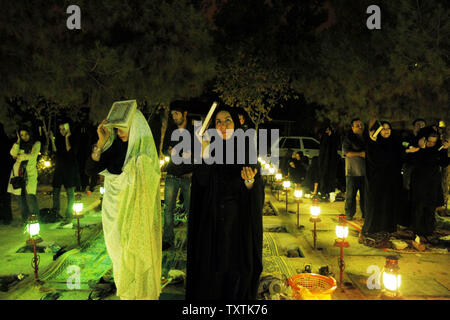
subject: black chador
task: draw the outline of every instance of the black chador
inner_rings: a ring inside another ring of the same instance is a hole
[[[186,286],[186,300],[222,300],[226,299],[239,300],[256,299],[260,274],[262,270],[262,212],[264,191],[259,167],[252,189],[248,190],[241,176],[242,165],[235,165],[217,164],[209,165],[203,164],[194,168],[191,190],[191,204],[188,222],[187,273]],[[227,109],[232,116],[236,131],[239,126],[238,116],[231,110]]]
[[[397,217],[400,208],[401,174],[401,145],[391,134],[387,139],[378,134],[376,142],[367,137],[366,166],[366,215],[362,231],[364,235],[372,234],[380,232],[386,232],[390,233],[396,231]]]

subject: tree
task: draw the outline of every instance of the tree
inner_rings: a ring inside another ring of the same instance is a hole
[[[221,6],[215,17],[216,34],[216,42],[220,44],[218,51],[219,60],[216,86],[215,90],[223,101],[232,106],[244,108],[257,128],[263,121],[271,120],[269,114],[273,108],[282,107],[284,103],[290,99],[295,99],[299,97],[292,89],[291,82],[293,65],[301,64],[306,67],[310,53],[307,45],[314,37],[314,29],[323,22],[324,17],[320,8],[324,1],[270,1],[258,0],[244,1],[230,0]]]
[[[91,117],[97,120],[103,119],[114,100],[136,98],[140,106],[156,107],[168,103],[174,98],[194,96],[203,91],[203,83],[214,76],[215,59],[211,53],[213,43],[206,20],[201,13],[182,0],[161,0],[141,1],[105,0],[95,1],[81,0],[76,3],[81,9],[81,30],[68,30],[65,23],[69,15],[65,12],[71,1],[55,1],[39,0],[32,3],[26,1],[6,2],[2,8],[5,18],[0,21],[0,39],[2,43],[0,50],[2,81],[0,85],[0,97],[21,97],[31,105],[35,105],[43,97],[60,108],[75,109],[85,106],[91,107]]]
[[[417,0],[378,1],[382,14],[382,30],[369,30],[365,23],[367,18],[366,9],[373,2],[363,1],[332,0],[337,22],[327,29],[318,34],[318,53],[315,64],[317,67],[312,74],[299,76],[294,79],[293,86],[296,91],[303,93],[309,102],[315,102],[325,106],[318,114],[322,119],[326,117],[336,122],[348,121],[352,117],[359,116],[366,120],[372,117],[385,118],[393,120],[405,120],[417,117],[449,117],[448,104],[449,86],[449,54],[450,24],[448,3],[441,1],[430,2]]]

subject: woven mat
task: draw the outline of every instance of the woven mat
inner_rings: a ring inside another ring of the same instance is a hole
[[[80,278],[80,288],[75,290],[90,290],[88,282],[92,280],[96,281],[108,272],[112,267],[112,262],[107,252],[104,240],[103,232],[100,232],[92,239],[86,243],[82,249],[73,249],[60,256],[48,269],[44,271],[40,277],[41,280],[45,281],[45,287],[48,287],[58,289],[69,289],[67,284],[71,277],[73,278],[78,267]]]
[[[288,262],[287,258],[279,256],[278,248],[275,241],[271,233],[264,232],[263,235],[263,272],[267,274],[276,274],[280,273],[285,275],[288,278],[296,274],[295,272]]]

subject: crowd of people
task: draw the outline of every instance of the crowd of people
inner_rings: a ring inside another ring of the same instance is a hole
[[[186,103],[178,100],[171,104],[171,117],[174,126],[166,135],[162,153],[172,160],[162,168],[166,172],[163,207],[162,211],[159,191],[161,172],[159,157],[151,130],[141,111],[136,110],[129,127],[115,127],[104,120],[98,125],[92,150],[84,153],[87,159],[77,160],[79,141],[74,140],[69,123],[60,121],[56,135],[50,133],[51,150],[56,160],[53,181],[53,211],[60,213],[60,187],[64,186],[67,196],[67,208],[63,216],[62,228],[71,224],[74,194],[84,181],[84,187],[88,187],[90,178],[104,177],[105,192],[102,205],[102,221],[106,247],[111,258],[117,294],[122,300],[157,299],[161,292],[161,272],[162,252],[174,246],[174,214],[179,197],[187,217],[186,300],[255,299],[262,270],[262,211],[264,203],[264,185],[259,164],[251,164],[247,156],[243,164],[237,164],[238,150],[230,150],[225,147],[237,129],[248,128],[245,113],[234,108],[220,107],[215,110],[209,128],[217,131],[217,139],[223,139],[222,149],[214,148],[214,156],[221,155],[224,161],[211,164],[175,164],[172,159],[176,151],[183,152],[180,157],[193,159],[193,153],[175,149],[176,142],[171,140],[173,130],[186,130],[191,138],[201,144],[203,157],[212,156],[209,149],[212,140],[206,135],[201,136],[191,124]],[[360,119],[352,119],[350,130],[341,141],[333,128],[328,125],[322,132],[319,156],[309,160],[300,152],[293,152],[286,171],[294,183],[326,198],[337,188],[345,191],[345,213],[348,220],[353,220],[356,213],[358,192],[363,221],[362,236],[369,237],[378,233],[394,233],[399,225],[409,228],[417,235],[426,237],[433,234],[435,209],[444,204],[448,187],[442,185],[443,172],[449,163],[448,150],[450,143],[438,128],[426,125],[423,119],[414,120],[412,135],[404,138],[394,135],[389,121],[371,121],[368,130]],[[36,162],[42,146],[29,127],[18,128],[16,142],[10,147],[4,130],[0,127],[3,151],[11,154],[10,168],[4,169],[3,185],[1,203],[2,221],[9,224],[12,220],[9,193],[17,196],[24,224],[31,213],[40,213],[36,196],[37,176]],[[236,157],[230,165],[227,156]]]
[[[415,119],[412,124],[412,132],[407,135],[393,131],[392,125],[387,121],[372,121],[367,127],[359,117],[351,121],[351,129],[343,134],[341,140],[336,136],[332,127],[328,126],[322,131],[319,156],[313,158],[306,171],[291,161],[288,176],[295,182],[299,181],[298,175],[302,176],[302,186],[314,195],[326,200],[333,191],[345,191],[345,214],[348,221],[354,220],[357,209],[357,198],[359,194],[359,205],[363,222],[361,239],[384,239],[400,230],[406,230],[422,238],[422,241],[429,241],[435,230],[435,211],[440,208],[446,208],[448,196],[448,164],[449,133],[443,123],[426,126],[425,119]],[[339,169],[343,160],[346,168]],[[341,149],[343,158],[337,153]],[[346,175],[343,184],[341,176]]]

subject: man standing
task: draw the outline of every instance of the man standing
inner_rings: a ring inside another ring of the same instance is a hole
[[[426,126],[426,122],[424,119],[418,118],[419,119],[415,119],[412,124],[413,126],[413,130],[411,134],[406,137],[406,142],[410,143],[409,144],[409,146],[412,146],[417,147],[418,141],[417,137],[419,130],[425,127]]]
[[[356,196],[358,189],[360,194],[360,207],[363,220],[365,216],[364,198],[365,199],[364,189],[365,165],[365,144],[363,135],[364,129],[364,123],[358,118],[356,118],[351,121],[351,130],[344,139],[342,147],[342,151],[345,158],[346,184],[346,188],[345,211],[347,220],[352,220],[356,212]]]
[[[185,101],[177,100],[171,103],[171,115],[176,127],[165,137],[167,142],[164,144],[163,153],[171,157],[170,161],[166,168],[165,186],[164,193],[164,219],[163,242],[163,250],[167,250],[174,245],[174,213],[176,206],[178,192],[181,191],[181,195],[183,199],[183,204],[186,216],[189,214],[191,178],[193,167],[193,145],[194,129],[192,124],[188,123],[188,113]],[[182,163],[177,165],[173,163],[172,157],[174,152],[173,147],[180,142],[171,140],[172,133],[176,130],[188,130],[191,141],[191,152],[188,150],[183,150],[181,157],[189,157],[191,160],[189,164]]]

